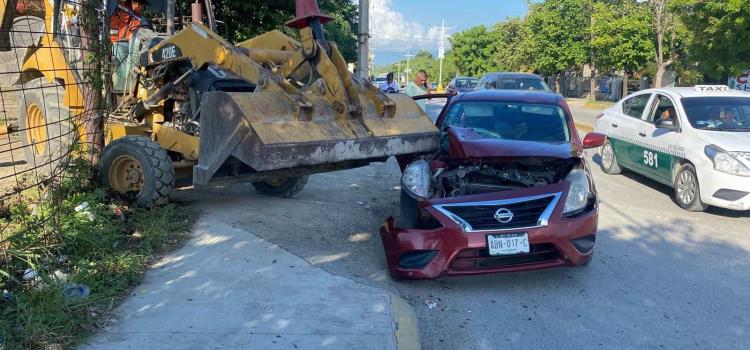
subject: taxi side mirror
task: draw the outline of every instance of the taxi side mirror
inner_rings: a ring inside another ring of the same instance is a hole
[[[675,128],[674,121],[669,119],[660,119],[658,120],[657,120],[655,125],[657,128],[668,129],[672,130]]]
[[[586,134],[582,142],[584,149],[596,148],[601,147],[604,143],[606,139],[606,135],[600,133],[593,132]]]

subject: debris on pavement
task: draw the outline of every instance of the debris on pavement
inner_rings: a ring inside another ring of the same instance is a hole
[[[67,280],[68,275],[65,273],[59,270],[55,270],[53,273],[53,277],[57,280],[61,282],[66,282]]]
[[[23,276],[22,275],[23,280],[28,281],[36,279],[38,276],[37,272],[33,269],[31,268],[29,268],[24,271]]]
[[[435,299],[429,299],[429,298],[425,300],[424,303],[429,309],[433,309],[437,307],[438,303],[439,302]]]
[[[90,289],[87,285],[72,283],[64,283],[63,286],[63,294],[65,299],[72,300],[82,299],[86,297],[90,294]]]
[[[93,221],[95,220],[95,216],[94,214],[91,210],[89,203],[85,201],[80,204],[75,207],[74,206],[74,211],[81,214],[89,221]]]
[[[126,219],[123,209],[120,206],[113,204],[109,206],[111,208],[114,215],[117,219],[124,222]]]

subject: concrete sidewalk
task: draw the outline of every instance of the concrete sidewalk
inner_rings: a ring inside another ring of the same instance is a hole
[[[414,318],[403,313],[404,303],[382,290],[333,275],[248,232],[231,227],[211,217],[201,219],[196,226],[193,239],[183,248],[167,256],[148,272],[144,281],[116,311],[114,324],[105,332],[97,335],[82,349],[398,349],[396,319],[407,329]],[[408,336],[401,346],[408,345]]]

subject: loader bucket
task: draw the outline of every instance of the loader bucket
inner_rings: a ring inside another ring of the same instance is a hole
[[[304,98],[310,103],[299,103],[282,91],[266,91],[260,92],[210,92],[203,95],[201,102],[201,116],[200,151],[198,163],[194,168],[193,182],[197,185],[205,185],[230,156],[244,163],[259,173],[284,169],[313,168],[317,165],[334,165],[314,172],[337,170],[363,165],[362,161],[382,159],[389,156],[427,152],[437,149],[439,142],[439,132],[429,118],[409,96],[398,94],[392,94],[385,97],[392,107],[388,113],[378,112],[376,107],[362,93],[359,100],[363,101],[361,115],[345,119],[336,118],[331,106],[321,97],[307,93]]]

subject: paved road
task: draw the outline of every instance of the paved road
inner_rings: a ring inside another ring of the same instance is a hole
[[[602,173],[596,165],[597,156],[591,152],[587,158],[592,165],[601,200],[600,228],[594,260],[588,267],[508,274],[418,281],[395,282],[388,276],[378,231],[383,220],[398,210],[400,174],[394,160],[358,169],[312,176],[305,190],[293,199],[278,199],[259,196],[247,185],[182,192],[183,196],[207,212],[236,227],[248,230],[334,274],[399,294],[415,308],[424,349],[630,348],[737,349],[746,348],[750,325],[750,240],[746,227],[750,222],[750,214],[713,209],[705,213],[687,213],[672,203],[669,188],[637,175],[608,176]],[[425,300],[437,301],[437,308],[428,308]],[[584,114],[574,111],[577,119]]]

